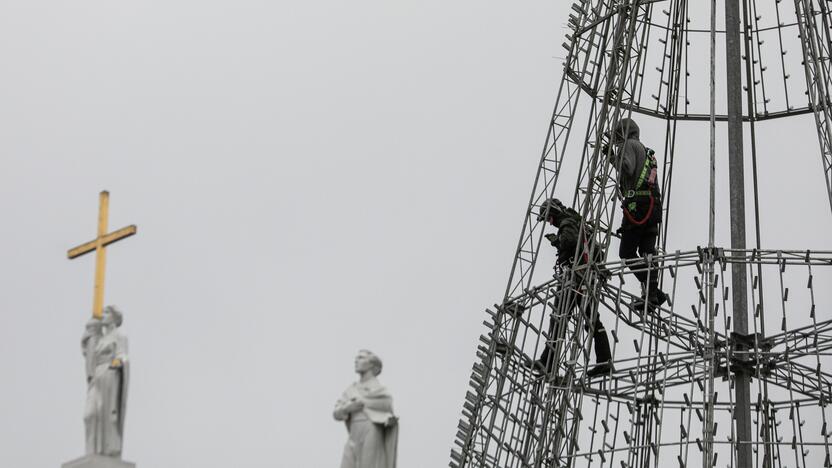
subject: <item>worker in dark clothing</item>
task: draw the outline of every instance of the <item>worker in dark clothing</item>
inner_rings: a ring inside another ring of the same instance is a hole
[[[558,199],[551,199],[544,202],[540,209],[538,220],[547,222],[558,228],[558,234],[547,234],[546,237],[557,250],[557,264],[564,268],[571,268],[574,263],[576,253],[585,256],[577,264],[588,264],[587,255],[580,247],[582,243],[581,228],[582,218],[576,211],[563,205]],[[609,339],[597,313],[593,315],[593,309],[591,302],[582,310],[586,319],[584,323],[586,330],[592,331],[593,335],[596,365],[586,373],[590,377],[607,374],[612,370],[611,353]],[[554,364],[551,358],[552,350],[548,344],[534,366],[540,369],[550,373]],[[557,320],[554,314],[550,317],[549,336],[553,341],[557,334]],[[580,291],[575,295],[570,295],[575,307],[579,305],[580,299]],[[600,280],[605,281],[608,274],[605,270],[599,273]],[[602,259],[603,255],[599,250],[594,256],[598,260]],[[560,297],[569,297],[564,294],[559,294]],[[569,287],[561,284],[561,288]]]
[[[660,273],[654,261],[647,261],[648,257],[656,254],[656,247],[659,231],[659,225],[662,221],[662,199],[658,185],[657,164],[653,151],[645,147],[639,140],[640,130],[636,122],[629,118],[623,118],[615,125],[611,139],[612,151],[604,148],[609,157],[609,161],[618,172],[619,178],[619,186],[623,200],[623,220],[619,230],[621,237],[619,256],[634,272],[642,287],[641,301],[634,301],[633,308],[643,308],[645,299],[652,310],[662,305],[667,299],[667,295],[658,287]]]

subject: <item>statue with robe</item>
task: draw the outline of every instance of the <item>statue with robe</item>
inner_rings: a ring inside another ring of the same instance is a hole
[[[86,361],[87,395],[84,414],[86,449],[87,455],[100,455],[121,459],[129,379],[129,363],[127,353],[127,338],[118,331],[123,321],[123,314],[113,306],[107,306],[103,311],[100,318],[94,317],[88,321],[81,341],[82,351]]]
[[[361,350],[355,359],[355,370],[359,375],[359,380],[348,387],[337,402],[333,414],[336,420],[345,422],[348,434],[348,440],[345,447],[340,468],[395,468],[398,437],[398,418],[393,414],[392,397],[386,388],[380,384],[377,378],[382,369],[382,363],[378,356],[367,350]]]

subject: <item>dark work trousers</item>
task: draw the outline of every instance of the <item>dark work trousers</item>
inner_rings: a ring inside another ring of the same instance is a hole
[[[639,258],[656,254],[656,244],[658,237],[658,225],[652,225],[650,226],[631,226],[621,231],[621,239],[619,253],[620,258],[632,269],[641,269],[647,266],[646,261]],[[648,273],[645,269],[641,271],[635,271],[634,274],[642,284],[648,284]],[[658,284],[658,272],[653,270],[650,280],[651,284]]]
[[[603,325],[600,320],[600,316],[596,315],[594,322],[592,320],[592,309],[591,304],[584,308],[585,321],[584,326],[587,331],[593,330],[594,352],[597,363],[601,363],[611,361],[611,352],[609,340]],[[550,316],[549,333],[549,339],[553,341],[558,334],[557,325],[557,320],[554,314]],[[546,345],[540,360],[547,365],[549,365],[549,356],[553,351]],[[572,299],[580,302],[580,295]],[[579,307],[579,304],[575,304],[574,307]]]

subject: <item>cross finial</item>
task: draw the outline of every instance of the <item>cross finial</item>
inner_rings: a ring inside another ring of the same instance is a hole
[[[94,288],[93,316],[101,319],[103,307],[106,254],[105,247],[115,242],[136,234],[137,229],[134,224],[107,234],[109,203],[109,192],[105,191],[100,192],[97,237],[93,240],[73,248],[69,250],[67,254],[70,260],[91,252],[96,251],[96,264]]]

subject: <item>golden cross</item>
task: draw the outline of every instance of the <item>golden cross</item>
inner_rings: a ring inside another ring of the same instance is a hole
[[[136,234],[137,228],[134,224],[107,234],[109,203],[109,192],[101,191],[99,199],[99,209],[97,235],[96,239],[70,249],[67,254],[69,259],[73,259],[88,253],[95,251],[96,257],[93,309],[93,316],[100,319],[102,317],[106,257],[105,247],[115,242]]]

